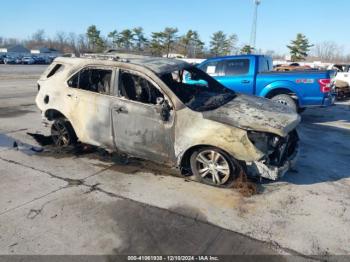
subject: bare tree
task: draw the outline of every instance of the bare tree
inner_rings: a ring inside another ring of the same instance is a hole
[[[74,53],[76,55],[78,54],[77,41],[77,35],[75,33],[71,32],[68,35],[67,41],[72,53]]]
[[[45,31],[42,29],[37,30],[34,34],[33,32],[32,39],[32,40],[38,43],[39,44],[43,43],[45,40]]]
[[[342,52],[342,48],[334,42],[332,41],[325,41],[315,45],[314,51],[314,55],[323,61],[329,61],[342,60],[344,56],[344,54]]]
[[[57,50],[58,48],[61,52],[65,52],[66,51],[65,48],[67,44],[67,36],[65,32],[61,31],[60,31],[56,33],[55,41],[57,41],[58,46]]]
[[[85,34],[80,34],[77,39],[77,50],[79,54],[80,52],[80,54],[88,51],[89,49],[89,45],[88,40]]]

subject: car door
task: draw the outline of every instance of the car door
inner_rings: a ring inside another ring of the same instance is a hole
[[[110,95],[112,91],[111,88],[114,82],[114,69],[110,67],[100,66],[89,66],[82,69],[68,80],[68,84],[69,88],[67,92],[66,97],[71,108],[69,117],[80,141],[90,144],[107,148],[114,148],[114,143],[112,133],[112,125],[110,112],[111,110],[111,102],[112,98]]]
[[[171,102],[164,94],[156,83],[146,76],[135,71],[125,70],[119,70],[118,85],[118,93],[119,99],[115,100],[112,107],[112,112],[114,139],[117,149],[134,156],[159,162],[168,162],[174,159],[174,134],[173,130],[175,113],[171,106]]]

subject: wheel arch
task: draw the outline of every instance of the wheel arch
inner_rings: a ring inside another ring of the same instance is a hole
[[[269,99],[277,95],[284,94],[290,95],[296,102],[298,107],[300,106],[300,103],[298,94],[290,89],[291,88],[285,87],[281,87],[270,90],[268,93],[266,93],[265,97]]]
[[[267,85],[263,88],[260,91],[258,95],[263,97],[270,98],[274,95],[281,94],[291,94],[295,96],[295,99],[298,99],[302,97],[300,92],[297,88],[296,84],[292,81],[288,81],[284,80],[285,81],[275,81]],[[283,92],[281,93],[278,92]]]
[[[229,156],[233,158],[233,157],[230,153],[223,149],[213,145],[207,144],[200,144],[189,147],[179,156],[178,164],[179,169],[180,168],[182,174],[188,174],[189,171],[191,174],[190,162],[190,158],[193,152],[201,148],[216,148],[224,152]],[[238,160],[236,159],[236,161],[240,161]]]
[[[50,121],[56,120],[56,119],[60,118],[64,118],[68,120],[68,119],[63,113],[58,110],[54,109],[47,109],[44,114],[46,118]]]
[[[271,89],[267,94],[266,92],[265,97],[270,99],[271,98],[274,96],[281,94],[286,94],[295,95],[297,94],[290,89],[285,87],[281,87],[279,88]]]

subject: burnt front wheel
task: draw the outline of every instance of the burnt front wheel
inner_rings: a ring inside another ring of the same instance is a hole
[[[231,187],[233,183],[239,172],[240,168],[239,164],[234,160],[228,154],[218,148],[210,147],[199,149],[193,152],[190,159],[191,171],[198,181],[209,185],[221,187]]]
[[[63,118],[55,119],[51,127],[51,133],[52,139],[55,145],[59,147],[66,147],[74,144],[78,141],[77,140],[74,130],[69,121]]]

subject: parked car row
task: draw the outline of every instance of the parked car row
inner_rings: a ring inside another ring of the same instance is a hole
[[[29,65],[34,64],[51,64],[55,57],[47,56],[24,56],[18,57],[6,55],[2,55],[1,57],[0,55],[0,64],[25,64]]]

